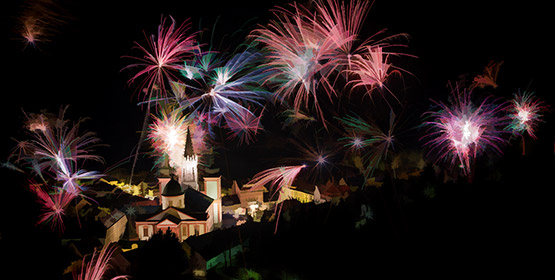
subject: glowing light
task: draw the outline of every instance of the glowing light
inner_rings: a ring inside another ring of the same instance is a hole
[[[542,101],[535,97],[533,92],[526,92],[522,93],[518,92],[514,96],[508,109],[509,117],[511,120],[510,124],[505,128],[511,131],[515,134],[521,135],[525,132],[533,138],[536,139],[535,131],[542,118],[542,112],[547,108]]]
[[[189,22],[185,21],[181,26],[177,26],[175,20],[170,17],[172,23],[166,26],[166,18],[162,19],[161,24],[159,25],[157,34],[147,37],[148,47],[143,47],[135,41],[135,47],[143,53],[143,57],[128,57],[140,61],[129,65],[123,69],[134,68],[141,68],[128,82],[133,83],[136,79],[142,78],[138,89],[147,93],[145,96],[145,100],[149,101],[154,93],[154,89],[159,88],[159,93],[162,97],[166,97],[166,84],[172,80],[176,79],[174,72],[182,69],[181,62],[187,57],[193,54],[196,47],[195,45],[194,34],[189,36],[185,35],[189,28]]]
[[[504,109],[504,105],[498,105],[488,97],[480,103],[479,106],[475,106],[470,99],[472,93],[465,89],[461,93],[457,84],[452,90],[452,97],[450,105],[436,102],[440,109],[439,111],[426,113],[434,120],[424,123],[429,126],[428,133],[425,137],[431,139],[425,144],[431,147],[430,152],[436,150],[439,152],[438,159],[450,160],[453,166],[457,158],[466,176],[471,173],[471,162],[478,156],[480,152],[490,149],[495,151],[501,154],[500,145],[506,142],[500,135],[503,132],[501,128],[507,118],[499,114]]]

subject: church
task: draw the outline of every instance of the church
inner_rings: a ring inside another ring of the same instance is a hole
[[[166,163],[164,167],[160,168],[158,180],[160,209],[153,215],[145,219],[135,221],[135,229],[140,240],[148,240],[155,232],[170,230],[182,241],[189,237],[203,234],[211,231],[220,226],[222,219],[221,177],[204,177],[202,183],[199,185],[198,166],[198,156],[194,153],[192,138],[189,129],[187,129],[186,141],[182,161],[179,168],[173,169]]]

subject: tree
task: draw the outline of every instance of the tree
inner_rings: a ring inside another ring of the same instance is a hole
[[[132,275],[134,279],[166,279],[170,280],[175,279],[185,279],[192,278],[191,272],[189,268],[189,259],[180,242],[176,235],[168,229],[164,233],[160,230],[151,237],[142,247],[138,249],[136,261],[132,264]]]

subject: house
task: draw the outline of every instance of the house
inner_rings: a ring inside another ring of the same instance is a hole
[[[102,223],[106,228],[106,234],[104,244],[109,244],[113,242],[117,242],[121,239],[124,234],[126,230],[126,226],[128,221],[127,216],[121,211],[115,208],[110,214],[100,218]]]
[[[250,215],[255,221],[259,221],[262,216],[262,211],[273,208],[278,198],[277,194],[272,197],[266,188],[253,189],[252,185],[246,184],[239,188],[237,182],[233,181],[231,194],[222,197],[222,208],[223,214],[231,215],[235,218],[237,226],[241,222],[246,221],[245,216]]]

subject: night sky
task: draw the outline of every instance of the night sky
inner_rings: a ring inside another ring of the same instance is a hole
[[[2,124],[0,162],[5,162],[16,142],[11,138],[24,139],[23,111],[33,113],[45,109],[53,114],[69,103],[68,119],[91,118],[81,126],[85,131],[94,131],[107,147],[99,147],[96,152],[105,158],[106,164],[99,167],[101,171],[127,158],[137,143],[144,116],[143,108],[137,106],[136,86],[126,84],[135,71],[122,69],[133,61],[122,57],[139,53],[132,49],[135,41],[145,45],[144,31],[147,35],[155,33],[162,15],[175,17],[178,24],[191,17],[191,31],[212,27],[217,20],[215,39],[221,40],[248,21],[265,25],[271,16],[270,8],[276,5],[284,5],[290,1],[221,1],[169,1],[165,0],[145,1],[77,1],[61,0],[55,8],[64,22],[58,25],[48,42],[41,43],[38,50],[24,45],[18,34],[20,23],[17,18],[25,12],[24,1],[2,1],[0,11],[2,47],[2,98],[0,109]],[[502,162],[511,173],[506,178],[516,178],[519,186],[506,193],[489,190],[487,197],[473,202],[486,204],[489,198],[498,202],[489,216],[502,215],[505,229],[510,229],[514,219],[518,219],[524,238],[533,239],[535,230],[544,229],[540,224],[547,223],[544,211],[553,207],[533,203],[538,199],[545,203],[552,198],[545,184],[552,184],[555,132],[553,128],[555,99],[552,87],[553,66],[552,22],[551,7],[544,7],[541,1],[398,1],[376,0],[367,17],[360,37],[364,38],[384,28],[388,28],[388,34],[405,33],[411,35],[404,52],[419,57],[398,59],[398,65],[414,75],[403,74],[406,89],[402,95],[410,110],[411,125],[420,123],[421,115],[430,107],[431,99],[445,101],[448,93],[447,83],[467,74],[467,80],[480,73],[489,61],[504,61],[497,83],[496,97],[508,99],[519,89],[532,91],[551,106],[538,130],[538,141],[529,141],[531,156],[520,158],[518,142],[513,142],[506,148],[508,161]],[[267,131],[259,136],[256,144],[237,147],[235,142],[225,146],[218,161],[223,175],[236,179],[252,176],[256,172],[274,165],[280,156],[280,140],[289,134],[274,117],[268,116],[262,121]],[[423,144],[418,140],[421,132],[414,130],[407,148],[419,148]],[[10,190],[7,196],[24,195],[27,202],[35,200],[31,194],[20,190]],[[32,222],[18,222],[15,216],[8,220],[32,232]],[[33,222],[37,214],[36,210],[20,217]],[[13,211],[14,203],[1,208],[2,212]],[[55,245],[43,244],[38,249],[49,250]],[[13,172],[3,168],[3,176],[12,176]],[[138,168],[151,169],[148,160]],[[29,233],[20,239],[33,238],[33,233]],[[542,247],[542,243],[536,240],[533,245]],[[24,248],[31,251],[35,244]],[[47,252],[40,255],[47,259]],[[477,188],[470,191],[481,193]]]
[[[122,56],[139,54],[133,48],[133,42],[145,43],[143,32],[154,34],[162,16],[172,16],[179,22],[191,17],[192,32],[200,26],[211,29],[217,19],[215,38],[220,41],[224,34],[231,34],[249,20],[264,25],[271,16],[269,9],[275,4],[289,3],[285,1],[271,3],[252,1],[232,1],[204,6],[186,1],[86,1],[60,1],[56,9],[65,22],[59,25],[48,42],[40,44],[39,49],[25,48],[17,34],[18,26],[17,16],[23,14],[25,8],[20,1],[8,1],[10,6],[3,2],[4,76],[4,105],[1,111],[4,124],[1,143],[8,143],[1,156],[5,159],[14,143],[10,137],[21,138],[22,111],[37,112],[43,109],[56,113],[62,105],[71,104],[68,114],[69,119],[90,118],[82,128],[96,133],[108,147],[97,150],[110,166],[127,157],[137,142],[144,114],[141,108],[137,106],[136,86],[126,84],[134,71],[121,69],[133,61]],[[445,86],[448,80],[456,81],[461,74],[479,74],[490,60],[504,61],[498,82],[502,87],[501,93],[508,97],[518,89],[530,89],[537,92],[539,97],[549,101],[552,94],[546,90],[549,53],[546,49],[547,18],[543,17],[541,6],[526,1],[526,5],[503,1],[462,1],[450,4],[426,3],[419,1],[376,1],[368,14],[362,33],[362,38],[388,27],[388,34],[406,33],[411,36],[404,51],[419,58],[404,58],[398,65],[415,75],[404,75],[408,90],[406,95],[409,102],[423,105],[415,111],[416,116],[425,111],[429,98],[442,99],[448,92]],[[228,147],[233,151],[235,144]]]

